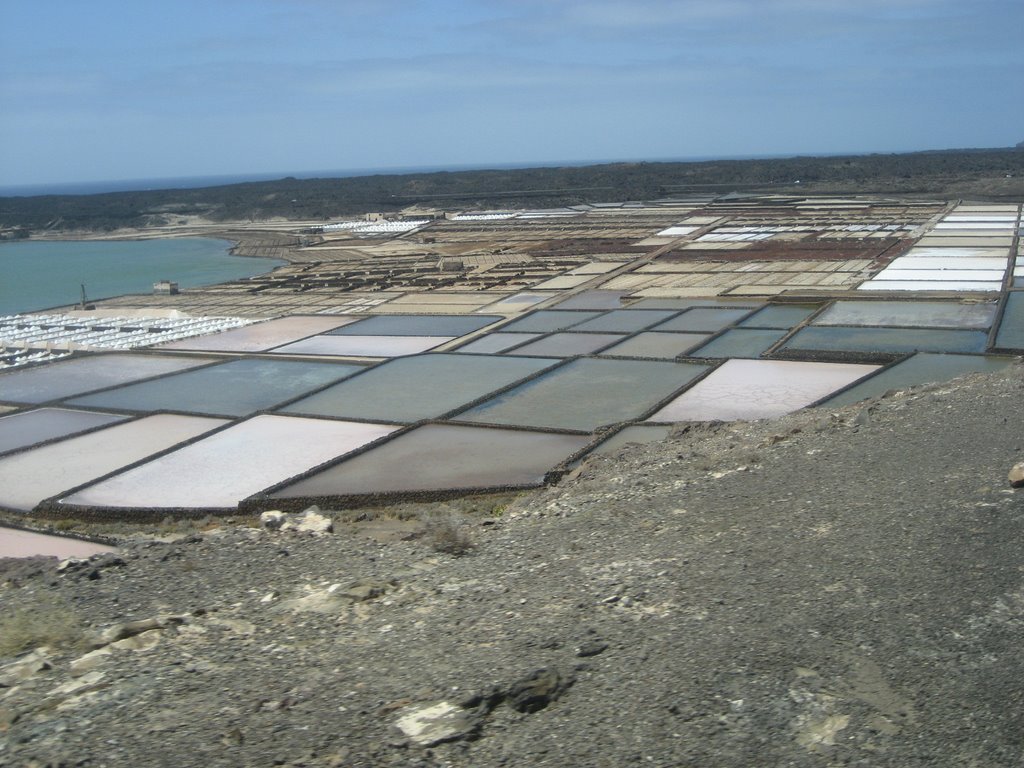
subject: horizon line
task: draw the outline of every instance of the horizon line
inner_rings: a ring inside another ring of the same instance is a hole
[[[854,151],[807,153],[779,153],[577,160],[452,164],[412,166],[387,166],[341,169],[327,169],[281,172],[224,173],[167,177],[162,176],[83,181],[0,185],[0,197],[67,196],[149,191],[179,190],[291,179],[303,180],[364,177],[369,176],[497,170],[527,170],[533,168],[587,167],[602,165],[637,163],[679,163],[832,157],[858,157],[943,152],[1016,149],[1009,147],[974,147],[888,151]]]

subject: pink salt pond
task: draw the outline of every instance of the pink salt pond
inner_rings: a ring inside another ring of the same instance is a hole
[[[167,349],[235,352],[259,352],[333,330],[361,319],[357,317],[329,316],[303,316],[299,315],[280,318],[212,334],[169,343],[160,348]]]
[[[870,365],[734,359],[729,360],[650,417],[649,422],[704,421],[719,420],[727,421],[772,418],[800,409],[877,370],[879,366]]]
[[[86,558],[98,553],[115,551],[115,548],[106,545],[75,539],[4,527],[0,527],[0,558],[21,558],[37,556],[54,557],[61,559],[72,558]]]
[[[44,500],[107,474],[225,424],[225,420],[200,417],[159,414],[132,421],[120,423],[88,434],[73,437],[0,458],[0,507],[21,511],[29,511]]]
[[[220,509],[234,508],[242,499],[286,479],[387,435],[399,428],[383,425],[268,415],[263,415],[243,422],[60,499],[62,504],[109,508]]]

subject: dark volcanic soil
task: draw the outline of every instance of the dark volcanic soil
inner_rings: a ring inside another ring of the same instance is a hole
[[[0,630],[46,624],[46,609],[27,619],[19,608],[43,604],[57,618],[81,622],[64,635],[109,644],[90,658],[66,640],[0,675],[0,765],[175,766],[840,766],[1019,766],[1024,752],[1024,489],[1010,489],[1006,472],[1024,457],[1024,377],[1018,365],[1003,374],[900,394],[841,410],[805,412],[778,421],[695,427],[660,445],[627,448],[618,456],[593,460],[559,486],[520,499],[499,517],[469,522],[475,548],[461,558],[436,551],[427,537],[379,539],[388,522],[342,527],[326,537],[228,527],[172,543],[140,542],[126,547],[122,564],[107,560],[56,573],[52,566],[10,568],[0,592]],[[395,727],[432,704],[443,716],[433,738]],[[152,625],[119,627],[130,638],[110,644],[95,633],[129,620],[152,618]]]

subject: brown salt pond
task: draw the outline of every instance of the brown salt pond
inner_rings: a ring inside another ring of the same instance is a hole
[[[451,489],[478,489],[540,485],[549,470],[586,446],[591,438],[584,436],[447,424],[428,424],[409,431],[379,446],[271,493],[275,499],[441,491]]]

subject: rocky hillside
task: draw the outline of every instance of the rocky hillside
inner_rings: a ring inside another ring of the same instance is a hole
[[[691,427],[664,443],[591,460],[564,483],[457,524],[453,519],[335,521],[333,534],[226,526],[166,542],[143,538],[93,562],[6,562],[0,580],[0,765],[9,766],[703,766],[1019,766],[1024,749],[1024,663],[1024,489],[1012,489],[1006,473],[1024,458],[1024,370],[1019,365],[1000,375],[902,393],[843,410],[806,412],[777,421]]]

